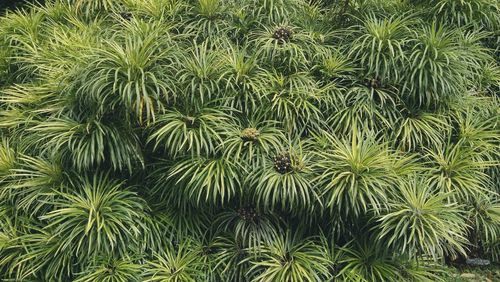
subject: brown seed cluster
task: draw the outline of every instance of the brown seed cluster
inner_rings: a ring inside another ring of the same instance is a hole
[[[256,220],[258,215],[254,208],[250,206],[245,206],[247,207],[240,207],[242,208],[238,209],[238,213],[241,218],[246,221],[254,221]]]
[[[244,141],[248,141],[253,142],[257,141],[260,134],[258,130],[255,128],[245,128],[241,133],[241,139]]]
[[[293,171],[292,164],[291,156],[288,152],[284,152],[275,156],[274,161],[274,167],[276,171],[282,174],[285,174],[289,172]]]
[[[289,42],[292,36],[292,32],[290,29],[282,27],[281,27],[276,30],[275,30],[273,34],[273,38],[280,44],[285,44],[283,43]]]

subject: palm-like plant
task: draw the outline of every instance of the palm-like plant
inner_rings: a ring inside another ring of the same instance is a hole
[[[4,199],[7,199],[16,204],[19,208],[39,215],[40,212],[46,211],[46,201],[55,198],[50,194],[54,190],[62,190],[61,184],[63,180],[62,169],[58,163],[49,160],[20,155],[17,160],[17,165],[9,170],[8,180],[9,184],[7,184],[2,192]]]
[[[312,46],[313,40],[310,35],[299,31],[299,28],[292,27],[286,22],[277,23],[269,27],[265,26],[259,31],[251,35],[253,43],[258,50],[257,55],[261,60],[268,60],[272,62],[276,65],[281,65],[292,70],[297,70],[307,65],[308,56],[314,55],[310,49]]]
[[[214,269],[220,273],[221,280],[228,281],[243,281],[248,278],[247,273],[250,266],[250,262],[244,262],[245,258],[251,255],[251,254],[240,239],[229,234],[225,234],[218,237],[214,245],[218,250],[216,253],[216,264]]]
[[[447,99],[451,96],[464,92],[465,79],[469,76],[467,59],[471,54],[466,53],[454,39],[456,34],[454,30],[449,30],[435,23],[430,26],[424,26],[414,41],[412,50],[408,58],[407,73],[403,79],[403,83],[407,89],[406,93],[413,103],[429,106]]]
[[[346,265],[340,272],[343,275],[353,277],[352,281],[401,281],[401,277],[398,262],[394,260],[388,252],[388,249],[379,244],[368,241],[369,237],[351,245],[344,246],[343,249],[345,253],[344,258],[340,261]]]
[[[397,123],[397,129],[393,132],[395,141],[398,142],[400,147],[405,150],[420,150],[423,148],[437,148],[442,147],[446,140],[443,139],[450,134],[450,121],[444,116],[440,114],[421,111],[413,109],[405,109],[402,116]]]
[[[484,170],[491,164],[485,161],[475,160],[474,157],[477,156],[473,148],[464,146],[460,142],[456,144],[449,144],[435,151],[429,151],[428,156],[432,165],[431,174],[429,178],[431,185],[442,192],[447,193],[453,193],[450,197],[459,197],[466,200],[476,197],[481,194],[486,194],[490,193],[489,186],[490,179]]]
[[[111,117],[106,116],[93,120],[89,120],[85,121],[77,117],[76,119],[69,117],[51,118],[35,122],[34,126],[29,130],[33,132],[30,138],[31,140],[31,146],[39,146],[43,144],[50,154],[61,154],[64,159],[68,159],[74,166],[78,170],[88,169],[106,163],[111,166],[116,170],[122,170],[126,169],[131,170],[135,165],[143,163],[142,154],[139,150],[137,135],[132,132],[128,124],[124,124],[122,128],[108,125],[106,119],[109,121]]]
[[[325,132],[327,143],[327,148],[318,153],[318,160],[315,166],[318,175],[316,181],[322,184],[325,205],[331,209],[342,213],[358,215],[371,210],[379,211],[397,180],[396,176],[391,168],[395,161],[386,149],[386,145],[378,143],[373,135],[362,136],[355,129],[350,141],[340,140]]]
[[[394,245],[400,244],[399,249],[413,256],[417,256],[423,253],[428,254],[435,258],[441,257],[445,254],[457,251],[464,254],[466,241],[465,234],[466,227],[463,212],[460,211],[460,207],[453,203],[447,203],[448,194],[444,193],[437,193],[424,181],[416,179],[410,179],[400,186],[395,198],[390,200],[388,208],[379,219],[380,238],[387,238],[387,245]],[[447,244],[442,244],[439,242],[447,242]]]
[[[283,236],[278,236],[272,242],[261,247],[261,252],[254,262],[252,256],[249,259],[252,265],[248,273],[255,273],[252,281],[311,281],[321,281],[322,277],[327,276],[328,270],[325,264],[327,263],[326,259],[323,255],[321,247],[316,244],[312,241],[306,241],[300,238],[297,234],[293,235],[288,232]]]
[[[209,104],[205,106],[193,109],[179,110],[175,109],[169,110],[158,116],[157,121],[152,126],[152,132],[148,138],[149,143],[154,140],[155,148],[160,147],[164,147],[171,156],[184,155],[184,154],[199,155],[203,153],[215,153],[223,141],[225,135],[226,127],[230,117],[224,111],[211,108]],[[225,108],[226,112],[230,109]]]
[[[381,79],[383,81],[398,81],[400,73],[396,70],[406,63],[406,44],[408,43],[409,25],[411,22],[408,17],[397,17],[393,16],[387,19],[379,19],[373,13],[360,20],[360,25],[352,26],[354,39],[352,42],[352,47],[349,51],[352,57],[356,58],[365,70],[366,75],[371,78]]]
[[[227,135],[221,145],[225,158],[233,159],[251,167],[265,163],[268,156],[279,150],[286,139],[282,131],[275,127],[280,123],[270,120],[265,120],[265,116],[261,114],[256,114],[255,117],[250,118],[237,123],[228,125],[227,131]]]
[[[168,179],[176,184],[182,183],[183,188],[184,197],[191,199],[194,203],[199,204],[205,202],[220,203],[224,203],[230,200],[236,195],[240,193],[241,185],[241,166],[236,162],[220,157],[214,157],[210,158],[202,157],[196,157],[194,158],[188,158],[179,162],[169,170]],[[186,175],[190,175],[189,179]],[[176,190],[174,193],[178,193]]]
[[[492,94],[496,92],[494,91],[498,91],[500,84],[500,67],[495,64],[490,63],[486,63],[481,67],[479,85],[479,89],[482,90],[487,93]]]
[[[252,248],[257,247],[263,242],[272,242],[279,232],[279,221],[275,214],[261,212],[248,203],[247,205],[242,205],[237,209],[221,213],[217,218],[218,224],[218,230],[225,231],[229,234],[234,234],[234,239],[233,243],[240,245],[243,248]]]
[[[141,281],[140,275],[141,271],[140,265],[134,263],[131,259],[127,258],[123,259],[117,259],[110,257],[112,258],[101,258],[92,266],[85,270],[75,281],[82,282],[93,282],[97,281],[110,282],[119,282],[132,281],[134,282]]]
[[[154,119],[156,111],[161,110],[162,104],[159,100],[168,100],[174,94],[169,82],[173,78],[169,75],[171,72],[172,60],[169,56],[171,51],[169,38],[165,34],[151,32],[149,28],[145,30],[133,26],[129,29],[140,29],[135,32],[136,36],[132,37],[126,36],[122,42],[112,42],[90,54],[91,61],[84,71],[80,74],[81,84],[78,90],[85,97],[90,97],[102,103],[107,103],[111,108],[121,105],[135,113],[140,122],[146,122]],[[158,40],[161,36],[166,36],[162,40]]]
[[[287,131],[297,132],[301,132],[305,126],[317,126],[323,119],[323,115],[321,111],[320,105],[325,103],[329,98],[326,93],[319,88],[318,83],[305,73],[300,72],[287,75],[276,70],[272,72],[267,72],[263,73],[261,78],[264,82],[262,88],[267,90],[263,94],[270,105],[269,114],[275,120],[282,122]]]
[[[496,199],[491,199],[487,197],[480,197],[474,200],[468,207],[467,214],[469,224],[471,228],[469,236],[477,255],[481,255],[489,246],[494,246],[499,237],[500,227],[498,223],[500,220],[500,202]]]
[[[389,89],[384,89],[379,85],[380,81],[376,79],[370,79],[368,82],[369,87],[361,86],[353,86],[344,96],[339,103],[339,110],[329,118],[328,122],[335,125],[331,127],[337,132],[344,134],[348,134],[352,129],[352,123],[357,123],[357,127],[367,127],[375,131],[386,131],[391,124],[395,124],[400,117],[400,114],[397,108],[399,101],[398,97]]]
[[[321,245],[323,249],[323,255],[326,260],[326,265],[328,269],[328,273],[323,277],[324,281],[362,281],[362,276],[358,273],[353,271],[349,272],[344,271],[344,265],[346,257],[346,254],[344,250],[336,245],[334,240],[328,235],[321,234],[322,236],[320,237]]]
[[[279,209],[291,212],[305,208],[312,208],[314,203],[319,201],[318,192],[311,183],[312,179],[312,173],[310,165],[310,155],[306,152],[302,151],[301,144],[289,147],[291,149],[274,152],[274,155],[269,156],[261,166],[257,166],[252,170],[248,176],[246,185],[252,192],[258,206],[268,210],[272,210]]]
[[[350,58],[339,50],[325,50],[327,51],[316,54],[315,58],[316,64],[314,68],[321,74],[322,80],[325,83],[332,81],[338,82],[338,83],[352,80],[356,78],[353,75],[355,68],[353,63]]]
[[[148,18],[152,18],[157,20],[161,20],[168,21],[169,24],[176,26],[175,23],[179,23],[181,16],[186,10],[186,4],[181,1],[146,0],[138,2],[134,1],[126,1],[124,4],[126,10],[128,7],[128,12],[124,13],[129,16],[136,14],[142,17]],[[120,17],[124,14],[119,14]]]
[[[473,148],[478,152],[478,157],[492,161],[498,159],[498,151],[493,148],[497,148],[500,140],[500,131],[495,126],[495,117],[490,118],[482,116],[479,112],[470,112],[460,113],[456,118],[456,120],[458,127],[456,134],[456,138],[466,146]]]
[[[12,210],[4,207],[0,212],[2,219],[0,222],[0,252],[2,259],[0,259],[0,270],[6,275],[12,276],[16,275],[14,272],[20,273],[18,264],[16,268],[16,262],[20,256],[23,252],[23,248],[19,244],[19,238],[22,233],[16,226],[18,222],[28,222],[27,218],[19,218],[16,220],[11,219],[10,215],[12,215]],[[22,276],[21,274],[18,274],[18,278]],[[3,202],[1,206],[6,206]]]
[[[215,38],[227,31],[229,26],[227,20],[228,17],[225,12],[226,7],[225,5],[221,5],[220,0],[197,0],[193,6],[191,11],[193,15],[189,17],[184,28],[184,33],[192,35],[197,40],[201,40],[214,37]]]
[[[90,179],[77,179],[71,183],[72,192],[59,192],[52,203],[54,209],[40,218],[46,222],[48,229],[52,229],[63,240],[62,245],[70,251],[82,254],[90,254],[98,252],[110,252],[117,251],[121,253],[125,252],[128,246],[135,243],[141,231],[141,219],[144,206],[143,201],[132,192],[125,190],[120,182],[114,181],[103,175],[96,175]]]
[[[34,228],[31,232],[23,234],[11,245],[9,249],[14,249],[21,250],[13,260],[11,267],[9,269],[9,276],[19,280],[23,280],[38,276],[42,279],[56,279],[61,280],[71,274],[74,270],[71,269],[71,262],[73,255],[69,249],[65,249],[64,240],[52,230],[43,230],[39,228]],[[37,275],[32,275],[35,273],[40,273]]]
[[[225,90],[231,92],[226,99],[226,103],[244,113],[252,113],[252,110],[257,108],[258,103],[260,102],[262,98],[259,94],[259,74],[260,70],[256,56],[245,49],[237,48],[232,45],[229,45],[227,54],[223,54],[224,60],[227,63],[223,65],[223,71],[221,75],[221,79],[225,85]]]
[[[206,40],[200,44],[196,43],[190,48],[178,55],[180,68],[175,77],[180,81],[181,91],[183,99],[187,100],[194,104],[197,102],[203,103],[212,99],[218,97],[219,92],[223,89],[223,85],[221,81],[221,71],[223,67],[222,61],[220,58],[222,55],[220,51],[216,50],[211,50],[211,47]]]
[[[197,281],[203,276],[201,258],[199,255],[199,250],[193,250],[193,242],[184,242],[175,246],[170,246],[163,252],[156,255],[154,260],[148,261],[148,267],[145,273],[144,281],[148,281],[152,282],[157,281],[169,281],[176,282],[187,281],[192,282]]]

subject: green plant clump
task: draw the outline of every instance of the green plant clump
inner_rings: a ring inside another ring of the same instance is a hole
[[[443,270],[474,258],[496,265],[500,258],[500,4],[497,0],[49,0],[8,12],[0,18],[0,281],[76,281],[80,282],[187,281],[321,282],[326,281],[444,281]]]

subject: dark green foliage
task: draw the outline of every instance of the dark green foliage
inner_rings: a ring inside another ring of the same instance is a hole
[[[14,9],[22,7],[24,5],[26,5],[32,3],[42,3],[45,1],[41,0],[37,0],[39,1],[33,0],[35,1],[27,0],[6,0],[1,3],[0,4],[0,14],[4,14],[5,13],[9,10],[14,10]]]

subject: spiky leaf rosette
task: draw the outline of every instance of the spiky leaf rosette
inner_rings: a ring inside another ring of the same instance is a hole
[[[324,187],[322,193],[326,206],[341,213],[359,215],[369,211],[379,211],[385,204],[387,196],[394,187],[398,179],[393,169],[396,159],[387,149],[387,145],[378,142],[373,135],[363,136],[354,130],[351,140],[340,140],[325,132],[327,142],[326,149],[317,154],[318,158],[314,168],[318,173],[317,180]]]
[[[302,209],[311,209],[318,200],[318,193],[315,188],[311,183],[312,179],[312,172],[309,166],[310,158],[310,154],[293,148],[290,150],[283,150],[275,153],[268,158],[264,164],[255,167],[248,176],[246,181],[246,185],[253,194],[258,206],[268,210],[280,210],[292,212],[296,212]]]
[[[177,163],[168,170],[167,180],[174,185],[181,184],[181,191],[170,191],[170,193],[177,193],[182,192],[184,197],[192,202],[197,204],[208,203],[226,203],[239,194],[241,189],[242,167],[239,163],[220,157],[195,157],[185,159]]]
[[[106,282],[131,281],[136,282],[141,281],[141,266],[133,261],[133,259],[129,258],[118,259],[111,257],[102,257],[85,270],[74,282],[84,282],[101,281]]]
[[[352,47],[349,52],[353,58],[357,59],[364,68],[366,73],[371,76],[380,78],[384,81],[398,81],[400,74],[398,70],[405,62],[407,54],[405,52],[409,37],[409,25],[412,21],[407,18],[400,16],[394,16],[384,19],[378,18],[375,14],[371,13],[360,19],[360,26],[352,26],[354,40],[352,42]]]
[[[46,222],[48,229],[53,229],[60,237],[67,250],[76,254],[91,254],[99,252],[110,252],[125,253],[130,246],[137,243],[141,230],[141,219],[145,205],[142,199],[133,192],[124,188],[123,184],[104,175],[95,175],[89,179],[85,177],[75,179],[72,183],[71,191],[58,193],[51,203],[55,208],[40,218]]]
[[[196,248],[194,242],[187,241],[177,245],[170,245],[160,253],[156,254],[152,260],[148,261],[145,272],[144,281],[156,282],[157,281],[196,281],[203,276],[203,266],[201,258],[199,254],[200,250]]]
[[[343,268],[341,271],[342,274],[351,276],[353,281],[361,279],[361,281],[375,281],[379,280],[388,281],[401,281],[401,276],[398,262],[393,258],[386,247],[377,242],[370,241],[370,235],[367,236],[343,247],[345,254],[341,260],[347,267]]]
[[[127,108],[130,112],[135,114],[140,123],[147,123],[155,118],[155,114],[164,105],[159,101],[171,98],[173,90],[170,82],[173,78],[171,67],[173,63],[170,56],[172,43],[167,34],[156,32],[154,28],[131,25],[127,34],[135,34],[135,36],[127,36],[119,33],[115,36],[122,36],[123,39],[110,42],[90,54],[89,63],[78,77],[82,79],[78,92],[82,95],[93,97],[102,103],[113,106],[120,105]]]
[[[492,165],[492,163],[473,159],[478,155],[473,152],[473,148],[465,146],[460,142],[458,143],[445,145],[441,148],[435,151],[429,151],[427,154],[432,164],[431,171],[429,178],[431,185],[442,192],[447,193],[454,193],[449,197],[454,197],[459,202],[465,202],[472,198],[475,198],[485,194],[495,193],[489,189],[491,180],[485,171],[487,167]]]
[[[242,205],[236,209],[221,213],[217,217],[217,221],[219,225],[218,229],[222,230],[234,235],[236,242],[240,242],[241,246],[252,248],[257,247],[263,242],[271,242],[276,237],[280,230],[279,225],[280,221],[276,215],[268,212],[264,212],[257,209],[252,204],[248,204]]]
[[[465,253],[465,245],[467,242],[465,235],[466,226],[463,212],[460,211],[460,206],[454,203],[447,203],[447,193],[433,192],[432,188],[426,180],[410,179],[400,186],[395,198],[390,200],[388,209],[380,218],[380,237],[387,237],[389,245],[401,244],[400,246],[403,251],[408,253],[412,256],[417,256],[422,253],[426,253],[435,257],[441,257],[446,254],[458,252]],[[446,241],[448,244],[439,244],[440,241]]]
[[[288,232],[276,238],[271,243],[262,245],[262,252],[256,257],[249,257],[248,259],[252,265],[249,272],[256,272],[255,278],[251,281],[291,281],[295,282],[302,281],[321,281],[321,275],[326,275],[327,269],[325,265],[327,261],[323,254],[322,249],[314,241],[300,238],[297,234],[293,235]]]
[[[407,69],[401,81],[407,90],[401,91],[406,97],[414,103],[428,107],[435,107],[436,103],[444,102],[453,97],[458,95],[466,90],[466,79],[472,75],[473,65],[471,59],[475,57],[473,53],[468,53],[466,49],[462,48],[459,41],[455,35],[457,31],[448,29],[442,26],[438,22],[431,25],[421,27],[421,30],[412,41],[414,42],[412,50],[408,57],[410,63],[405,65]]]
[[[181,156],[187,154],[194,155],[209,154],[217,152],[224,139],[227,123],[232,118],[227,113],[231,108],[225,108],[224,111],[215,109],[209,105],[199,107],[192,109],[171,109],[158,116],[157,121],[151,125],[151,132],[148,138],[148,142],[154,143],[154,148],[158,149],[162,148],[169,153],[172,157]]]

